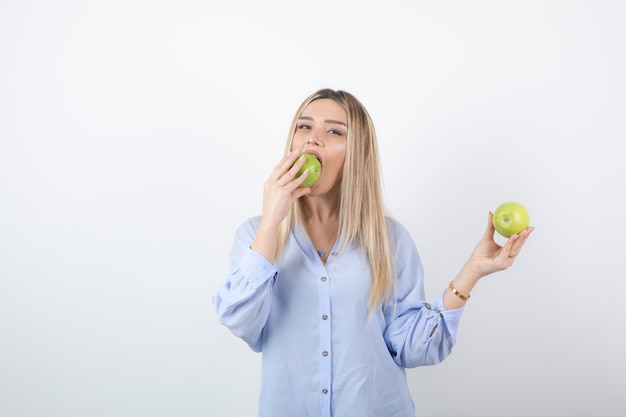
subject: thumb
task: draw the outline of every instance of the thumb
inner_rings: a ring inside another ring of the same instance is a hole
[[[493,212],[489,211],[488,216],[488,223],[486,229],[484,233],[483,238],[484,239],[492,240],[494,237],[495,232],[495,228],[493,224]]]

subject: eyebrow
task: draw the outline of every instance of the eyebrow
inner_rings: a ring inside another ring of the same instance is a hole
[[[342,125],[342,126],[347,127],[347,124],[341,121],[329,119],[327,119],[323,121],[326,123],[328,123]],[[298,120],[308,120],[313,121],[313,118],[308,116],[302,116],[298,118],[300,119]]]

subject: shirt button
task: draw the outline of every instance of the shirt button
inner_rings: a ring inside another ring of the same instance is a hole
[[[327,394],[328,393],[328,389],[327,388],[323,388],[322,391],[323,394]]]
[[[425,303],[424,306],[425,308],[430,310],[431,309],[431,305],[427,303]]]
[[[327,351],[323,351],[322,354],[323,356],[327,357],[328,356],[328,352]]]
[[[324,282],[328,281],[327,280],[327,277],[323,276],[325,277],[321,277],[321,281]]]
[[[326,315],[322,315],[322,319],[325,320],[329,319],[328,318],[328,316]]]
[[[438,315],[440,313],[440,309],[436,307],[435,306],[434,310]]]

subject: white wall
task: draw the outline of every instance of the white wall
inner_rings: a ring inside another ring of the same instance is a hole
[[[621,416],[626,287],[623,260],[626,247],[624,142],[626,5],[618,1],[336,1],[209,2],[194,0],[28,1],[4,0],[0,5],[0,415],[8,417],[254,416],[259,388],[260,357],[215,321],[210,297],[225,278],[232,233],[244,219],[260,213],[263,182],[280,157],[293,112],[306,95],[324,86],[353,92],[368,108],[378,128],[389,211],[410,229],[425,262],[429,299],[442,292],[484,230],[487,213],[504,200],[517,199],[529,208],[536,231],[513,269],[486,278],[475,290],[464,315],[455,352],[441,365],[407,371],[419,416]]]

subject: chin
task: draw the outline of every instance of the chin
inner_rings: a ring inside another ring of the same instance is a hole
[[[318,196],[323,195],[328,192],[328,190],[324,188],[322,183],[318,182],[311,187],[311,192],[306,196],[314,197]]]

